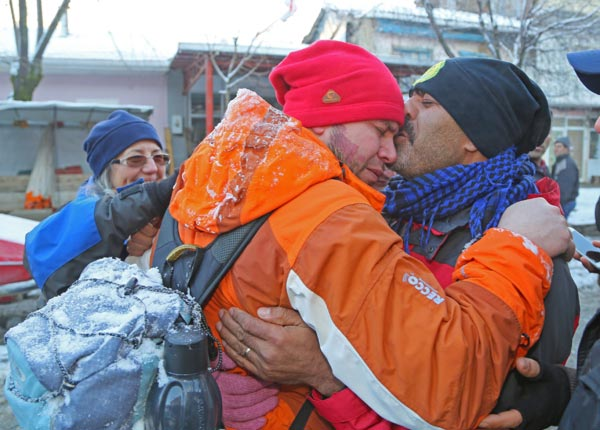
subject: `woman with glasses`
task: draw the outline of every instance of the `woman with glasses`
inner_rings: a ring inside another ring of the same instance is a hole
[[[107,120],[100,122],[94,126],[85,141],[83,147],[87,154],[87,161],[92,171],[93,175],[81,191],[87,194],[95,194],[114,193],[116,190],[142,179],[147,182],[163,179],[166,175],[166,169],[170,159],[163,146],[154,127],[146,121],[123,110],[117,110],[110,114]]]
[[[110,210],[99,210],[98,202],[102,199],[114,197],[116,193],[130,188],[137,190],[133,185],[145,182],[155,182],[165,178],[170,159],[154,127],[146,121],[123,110],[118,110],[111,113],[107,119],[98,123],[92,128],[83,145],[92,175],[80,188],[76,198],[56,213],[46,219],[26,236],[24,262],[46,297],[50,298],[59,294],[75,281],[85,265],[77,263],[81,254],[95,246],[94,254],[108,256],[119,255],[123,260],[129,256],[140,257],[152,244],[162,212],[153,208],[156,218],[135,231],[124,244],[120,239],[117,244],[119,252],[115,252],[115,243],[105,243],[101,241],[103,226],[113,227],[114,217]],[[170,195],[170,189],[163,187]]]

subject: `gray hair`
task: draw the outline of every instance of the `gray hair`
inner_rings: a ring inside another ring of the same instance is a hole
[[[98,195],[96,196],[109,195],[114,196],[116,192],[110,178],[110,174],[112,170],[110,163],[102,172],[99,176],[92,181],[86,184],[84,190],[85,195]]]

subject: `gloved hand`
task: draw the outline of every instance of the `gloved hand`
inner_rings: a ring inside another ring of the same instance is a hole
[[[544,429],[550,426],[558,424],[571,396],[571,386],[569,376],[566,369],[563,366],[545,363],[540,363],[541,370],[537,377],[529,378],[519,375],[522,388],[520,397],[515,403],[514,408],[521,412],[523,419],[523,423],[516,429],[523,430],[527,430]]]
[[[223,421],[226,426],[241,430],[253,430],[262,428],[266,423],[264,416],[270,411],[274,409],[278,402],[278,396],[279,389],[277,384],[266,382],[249,375],[232,374],[225,371],[217,371],[212,374],[219,387],[221,393],[223,409]],[[236,364],[223,352],[222,368],[226,370],[235,368]]]
[[[176,180],[180,169],[176,169],[175,172],[164,179],[160,181],[156,182],[156,191],[153,196],[154,196],[156,200],[158,205],[162,208],[160,215],[162,215],[168,206],[170,202],[172,192],[176,182]]]

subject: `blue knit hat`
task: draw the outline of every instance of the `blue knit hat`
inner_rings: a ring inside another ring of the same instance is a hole
[[[148,122],[123,110],[116,110],[109,115],[108,119],[98,123],[93,127],[85,141],[83,147],[87,154],[87,161],[93,172],[94,178],[98,178],[111,161],[117,157],[123,151],[135,143],[142,140],[150,140],[155,141],[164,151],[164,148],[154,127]]]
[[[585,51],[573,52],[566,54],[569,62],[577,74],[581,82],[591,91],[597,94],[600,94],[600,50],[591,50]]]

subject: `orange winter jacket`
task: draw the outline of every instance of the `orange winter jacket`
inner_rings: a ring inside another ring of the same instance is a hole
[[[380,216],[384,196],[364,184],[339,162],[330,150],[312,133],[249,90],[241,90],[229,106],[223,121],[198,147],[181,168],[170,207],[171,214],[178,222],[182,241],[204,246],[216,236],[267,213],[273,212],[227,274],[205,308],[208,323],[214,330],[219,308],[239,307],[254,315],[260,306],[294,307],[314,330],[335,375],[381,416],[390,421],[411,428],[437,428],[464,429],[473,427],[493,408],[503,382],[517,355],[526,353],[519,345],[522,332],[535,342],[543,325],[543,298],[548,288],[552,269],[551,258],[522,237],[500,229],[491,230],[460,257],[457,267],[458,280],[444,291],[424,265],[404,252],[401,240]],[[309,387],[285,386],[280,390],[278,406],[266,416],[268,429],[287,429],[304,400]],[[320,429],[330,426],[314,413],[307,428]]]

